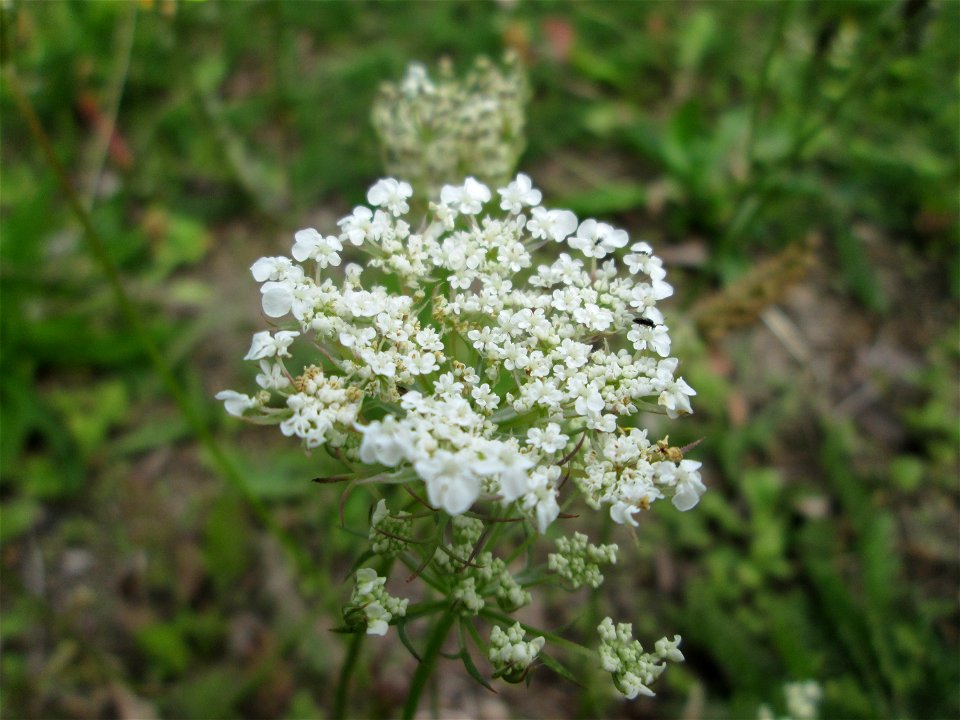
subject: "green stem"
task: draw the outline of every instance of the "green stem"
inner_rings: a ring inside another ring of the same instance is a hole
[[[442,646],[457,616],[453,608],[448,607],[439,617],[430,636],[419,665],[413,677],[403,709],[402,716],[403,720],[412,720],[416,713],[421,697],[429,679],[433,672]]]
[[[336,690],[333,712],[333,718],[340,720],[346,717],[346,704],[350,680],[362,647],[365,634],[359,631],[352,636],[348,649],[347,655],[342,665]]]

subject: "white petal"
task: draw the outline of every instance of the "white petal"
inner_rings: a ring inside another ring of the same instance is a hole
[[[285,315],[290,311],[294,299],[292,291],[286,284],[280,283],[266,283],[263,287],[262,305],[264,313],[268,316],[274,318],[278,318]]]

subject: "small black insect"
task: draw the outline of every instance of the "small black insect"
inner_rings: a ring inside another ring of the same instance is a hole
[[[655,322],[647,318],[643,317],[635,317],[632,322],[652,328],[656,326]]]

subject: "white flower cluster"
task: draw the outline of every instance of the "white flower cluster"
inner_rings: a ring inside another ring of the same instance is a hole
[[[537,637],[529,641],[524,640],[525,633],[520,623],[516,622],[512,627],[505,631],[498,626],[494,626],[491,633],[488,657],[494,668],[494,677],[502,677],[509,682],[520,682],[526,674],[527,670],[545,645],[545,637]]]
[[[815,680],[787,682],[783,687],[786,700],[787,714],[780,720],[815,720],[818,716],[820,703],[823,698],[823,687]],[[776,716],[769,706],[763,704],[758,711],[758,720],[776,720]]]
[[[380,180],[368,192],[369,206],[360,206],[339,222],[340,233],[325,237],[314,229],[297,232],[291,257],[262,257],[251,268],[261,287],[263,312],[273,320],[291,316],[298,329],[256,333],[247,358],[260,363],[259,392],[254,398],[228,390],[218,395],[230,413],[277,424],[284,434],[301,438],[308,447],[327,445],[353,461],[395,469],[392,481],[423,480],[430,504],[458,516],[483,497],[518,509],[543,533],[561,512],[557,495],[562,475],[568,471],[592,507],[609,506],[613,520],[635,524],[634,514],[665,495],[682,511],[694,506],[705,489],[694,463],[647,441],[645,432],[632,427],[637,412],[659,408],[672,418],[692,411],[689,399],[696,392],[677,374],[678,360],[670,356],[670,336],[656,302],[672,294],[661,263],[645,242],[630,245],[626,232],[592,220],[579,221],[571,211],[541,207],[541,192],[522,174],[497,191],[500,211],[492,210],[494,192],[472,177],[459,186],[445,186],[424,221],[405,221],[413,188],[395,179]],[[340,252],[348,245],[367,255],[366,265],[347,264],[341,285],[324,271],[341,263]],[[297,372],[285,364],[302,340],[313,349],[312,364]],[[534,249],[552,241],[562,248],[551,263],[535,264]],[[613,255],[626,247],[622,261]]]
[[[814,680],[785,683],[784,690],[788,712],[794,720],[815,720],[818,714],[818,708],[823,696],[823,690],[820,684]]]
[[[585,476],[578,478],[578,484],[588,503],[595,507],[609,502],[611,516],[618,523],[638,524],[633,516],[638,512],[649,508],[654,501],[664,497],[665,492],[671,495],[673,504],[679,511],[686,511],[695,506],[706,489],[699,475],[700,462],[684,459],[677,462],[671,459],[664,442],[650,445],[645,430],[633,428],[628,432],[617,434],[609,433],[598,437],[585,456]]]
[[[587,535],[577,532],[571,537],[559,537],[556,542],[558,552],[548,554],[548,567],[562,578],[569,582],[574,589],[587,585],[597,589],[602,583],[604,578],[599,569],[600,564],[615,564],[618,548],[616,544],[596,545],[590,544]]]
[[[455,77],[450,62],[441,62],[438,77],[431,78],[423,64],[411,63],[402,82],[383,84],[372,109],[372,122],[383,147],[387,171],[410,181],[419,190],[434,198],[442,182],[456,182],[470,172],[491,184],[506,183],[524,147],[524,108],[529,92],[524,72],[515,57],[508,56],[501,67],[486,58],[478,58],[463,79]]]
[[[685,659],[679,650],[680,636],[675,636],[672,641],[663,637],[655,643],[655,652],[645,653],[640,643],[633,638],[632,627],[630,623],[619,623],[615,627],[611,618],[606,617],[598,628],[601,641],[599,652],[603,669],[611,673],[616,687],[627,699],[633,699],[639,695],[655,696],[650,686],[666,669],[666,661],[681,662]]]
[[[487,603],[484,598],[493,596],[502,610],[512,612],[530,603],[532,599],[531,594],[520,586],[508,569],[505,562],[488,551],[475,553],[475,545],[480,540],[484,527],[482,521],[465,516],[457,516],[452,519],[453,542],[437,549],[432,565],[453,582],[452,597],[458,601],[461,613],[465,615],[477,615]]]
[[[378,576],[375,570],[368,568],[360,568],[355,575],[355,587],[350,602],[344,609],[344,617],[347,624],[351,629],[366,628],[366,634],[385,635],[391,620],[396,617],[404,617],[409,600],[390,596],[385,589],[386,578]]]

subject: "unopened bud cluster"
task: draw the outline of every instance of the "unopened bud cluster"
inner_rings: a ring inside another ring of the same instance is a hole
[[[816,720],[819,714],[819,705],[823,698],[823,688],[816,680],[806,680],[786,683],[783,687],[786,703],[787,714],[779,720]],[[764,705],[758,710],[758,720],[776,720],[776,715],[768,706]]]
[[[530,666],[542,649],[545,643],[545,637],[537,637],[529,641],[524,640],[525,632],[518,621],[511,627],[505,631],[498,626],[494,626],[491,632],[490,642],[489,659],[494,668],[494,677],[502,677],[509,682],[520,682],[526,675]]]
[[[439,547],[434,557],[433,567],[452,578],[452,595],[459,603],[461,613],[467,615],[477,615],[486,604],[485,597],[493,597],[500,608],[508,612],[512,612],[530,603],[532,599],[531,594],[520,586],[508,569],[504,560],[487,551],[476,553],[475,548],[484,530],[484,524],[479,519],[456,515],[452,520],[452,543]]]
[[[590,544],[586,535],[577,532],[571,537],[561,537],[556,540],[557,552],[548,555],[548,567],[569,583],[574,590],[588,584],[591,588],[598,588],[602,583],[604,578],[600,571],[600,565],[615,564],[618,546],[614,544],[598,545]]]
[[[387,558],[397,557],[406,549],[412,536],[413,520],[407,513],[391,514],[388,509],[385,500],[381,499],[373,511],[369,539],[372,552]]]
[[[378,576],[375,570],[368,568],[362,568],[355,573],[356,585],[350,601],[343,611],[345,622],[349,628],[363,630],[368,634],[385,635],[390,622],[395,618],[405,616],[409,600],[390,596],[385,589],[386,578]]]
[[[524,148],[524,109],[529,92],[524,72],[515,58],[509,56],[502,67],[485,58],[478,58],[463,79],[456,77],[449,62],[441,63],[438,75],[432,79],[423,65],[411,63],[404,79],[398,83],[384,83],[372,110],[372,122],[384,149],[386,169],[389,174],[406,179],[416,190],[434,199],[442,184],[456,182],[470,174],[486,183],[498,186],[508,181]]]
[[[655,643],[655,652],[645,653],[640,643],[633,638],[632,625],[628,623],[620,623],[615,626],[612,620],[608,616],[598,628],[601,641],[599,652],[603,669],[611,673],[616,687],[626,698],[632,699],[641,694],[651,696],[655,694],[649,686],[667,669],[666,661],[681,662],[685,659],[679,649],[680,638],[676,635],[671,641],[664,637]]]

